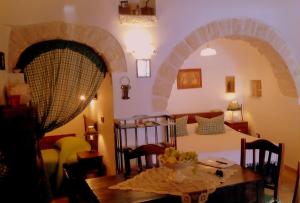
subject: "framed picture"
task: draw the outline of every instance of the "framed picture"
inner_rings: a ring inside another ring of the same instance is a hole
[[[5,70],[5,60],[4,53],[2,52],[0,52],[0,70]]]
[[[262,87],[261,80],[251,80],[251,96],[256,97],[261,97],[262,95]]]
[[[150,60],[151,59],[138,59],[136,60],[137,72],[137,77],[151,77]]]
[[[226,93],[234,93],[235,91],[235,77],[233,76],[226,76],[225,81]]]
[[[197,88],[201,88],[202,86],[201,69],[199,68],[195,69],[183,69],[179,70],[177,77],[177,89]]]

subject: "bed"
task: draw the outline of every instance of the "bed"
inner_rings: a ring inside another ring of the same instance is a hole
[[[63,164],[72,164],[77,162],[77,152],[84,151],[90,151],[91,147],[88,142],[87,142],[82,138],[76,137],[75,134],[64,134],[60,135],[47,136],[43,137],[39,142],[40,147],[44,165],[45,171],[50,183],[52,191],[55,193],[59,191],[62,183],[63,175]]]
[[[177,114],[172,116],[173,120],[177,120],[184,117],[184,116],[188,116],[186,125],[187,131],[187,135],[180,136],[176,136],[176,146],[179,151],[195,151],[198,155],[198,160],[202,160],[214,157],[224,158],[238,164],[240,163],[240,153],[241,139],[246,138],[247,142],[256,140],[257,138],[252,136],[241,133],[225,125],[224,124],[224,116],[223,112],[205,112],[203,113]],[[224,133],[208,134],[204,134],[200,135],[196,133],[196,129],[198,125],[195,117],[198,116],[209,119],[222,116],[223,116]]]

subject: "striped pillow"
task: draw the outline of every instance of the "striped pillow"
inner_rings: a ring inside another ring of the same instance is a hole
[[[224,114],[222,114],[222,115],[211,118],[205,118],[197,116],[195,116],[197,123],[198,121],[198,126],[196,132],[196,133],[201,135],[212,134],[218,134],[223,133],[225,132],[224,125]]]
[[[176,136],[182,136],[187,135],[187,124],[188,116],[183,116],[185,117],[177,118],[175,122],[176,124]]]

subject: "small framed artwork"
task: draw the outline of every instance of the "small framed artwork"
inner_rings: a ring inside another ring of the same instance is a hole
[[[251,95],[254,97],[261,97],[262,95],[262,87],[261,80],[251,80]]]
[[[0,70],[5,70],[5,56],[3,52],[0,52]]]
[[[199,68],[195,68],[197,69],[183,69],[179,70],[177,77],[177,89],[198,88],[201,88],[202,86],[202,82],[201,69]]]
[[[235,91],[235,77],[233,76],[226,76],[225,81],[226,93],[234,93]]]
[[[137,72],[137,77],[151,77],[151,70],[150,63],[150,59],[138,59],[136,60]]]

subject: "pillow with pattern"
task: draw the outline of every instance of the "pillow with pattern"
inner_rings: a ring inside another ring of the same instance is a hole
[[[175,121],[176,127],[176,136],[183,136],[188,134],[187,131],[187,124],[188,116],[184,116],[184,117],[177,118]]]
[[[206,118],[198,116],[195,117],[198,124],[198,126],[196,130],[196,133],[201,135],[214,134],[218,134],[223,133],[225,132],[224,125],[224,114],[222,114],[222,115],[211,118]]]

